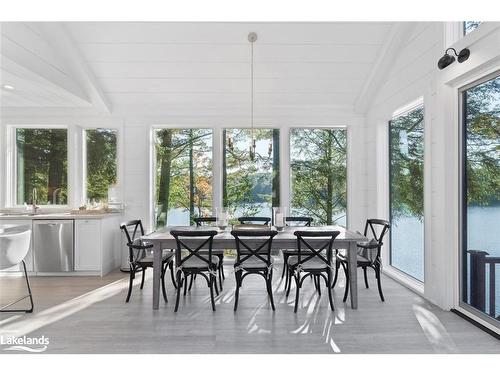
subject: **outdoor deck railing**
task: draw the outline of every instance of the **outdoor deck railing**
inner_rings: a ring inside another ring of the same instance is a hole
[[[486,313],[492,317],[500,320],[500,315],[496,316],[496,275],[495,270],[496,264],[500,264],[500,257],[488,257],[489,253],[485,251],[477,250],[469,250],[470,258],[470,305]],[[489,268],[488,293],[489,307],[487,312],[486,310],[486,269]]]

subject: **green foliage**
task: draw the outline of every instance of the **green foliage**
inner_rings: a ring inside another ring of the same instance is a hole
[[[313,217],[315,224],[333,224],[335,216],[339,219],[345,216],[347,204],[347,135],[345,129],[326,129],[305,128],[301,129],[292,129],[290,137],[292,186],[292,214],[304,215]]]
[[[211,211],[212,203],[212,129],[157,129],[155,134],[156,180],[156,196],[157,226],[167,225],[167,214],[170,209],[183,209],[190,212],[190,223],[195,217],[207,215]]]
[[[110,129],[90,129],[86,131],[86,140],[87,176],[87,198],[91,200],[102,201],[107,200],[108,188],[112,185],[116,183],[117,169],[117,134],[116,130]]]
[[[467,200],[469,205],[491,205],[500,203],[500,77],[491,80],[467,90],[463,97],[466,114],[466,172]]]
[[[423,177],[424,167],[424,108],[421,106],[411,111],[395,118],[390,122],[389,131],[390,138],[389,142],[390,162],[390,188],[391,214],[394,219],[403,216],[413,216],[423,220],[424,208],[424,204],[423,195],[424,189],[423,185],[424,181]]]
[[[17,204],[30,203],[32,199],[33,188],[37,188],[38,204],[67,204],[67,129],[41,129],[19,128],[16,132],[17,164]]]

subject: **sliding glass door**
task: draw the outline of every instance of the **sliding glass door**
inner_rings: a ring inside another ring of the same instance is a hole
[[[500,76],[498,72],[496,76],[490,77],[467,87],[462,90],[462,224],[462,277],[461,294],[462,304],[473,307],[475,313],[492,318],[492,322],[500,322]]]
[[[421,104],[393,117],[389,124],[389,154],[390,176],[390,218],[391,224],[390,239],[390,264],[401,271],[420,281],[424,281],[424,151],[424,108]]]

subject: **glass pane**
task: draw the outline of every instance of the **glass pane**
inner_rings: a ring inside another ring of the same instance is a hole
[[[496,319],[500,319],[500,234],[499,230],[500,216],[500,76],[471,88],[464,92],[463,96],[464,114],[464,157],[465,161],[464,178],[464,210],[463,214],[464,232],[462,284],[463,301]]]
[[[102,202],[107,201],[108,195],[108,188],[112,185],[116,184],[117,172],[117,131],[113,129],[88,129],[86,132],[87,190],[87,199],[91,201]]]
[[[154,133],[156,166],[155,183],[155,217],[156,227],[183,225],[192,225],[195,217],[212,215],[212,129],[156,129]]]
[[[464,35],[466,35],[471,32],[475,30],[481,23],[481,21],[464,21],[463,24],[464,31]]]
[[[16,129],[16,147],[17,191],[16,204],[32,203],[34,189],[36,189],[37,195],[37,204],[41,205],[56,204],[63,205],[67,204],[67,129]]]
[[[343,129],[323,129],[305,128],[303,129],[291,129],[290,137],[291,189],[292,193],[291,202],[291,211],[292,215],[308,216],[312,217],[315,225],[334,224],[346,225],[347,199],[347,131]]]
[[[234,219],[240,216],[272,216],[272,207],[279,206],[280,199],[279,194],[279,129],[254,129],[254,137],[256,141],[256,154],[253,161],[248,151],[252,141],[252,133],[250,129],[224,129],[223,134],[224,143],[223,170],[223,203],[230,216]],[[231,149],[230,142],[234,145]]]
[[[390,187],[391,249],[391,265],[419,280],[424,281],[424,202],[423,198],[424,188],[423,174],[424,170],[424,109],[422,105],[415,109],[392,119],[389,126]]]

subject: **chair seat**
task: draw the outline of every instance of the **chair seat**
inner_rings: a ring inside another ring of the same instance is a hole
[[[298,254],[298,250],[296,249],[282,249],[282,253],[286,255],[296,255]],[[302,253],[310,253],[310,250],[306,250],[302,249]]]
[[[357,264],[360,265],[371,265],[373,262],[365,256],[358,254],[357,257]],[[343,262],[348,262],[347,256],[339,253],[337,256],[338,259]]]
[[[144,257],[136,262],[141,265],[151,265],[152,267],[153,261],[153,254],[149,254]],[[162,263],[168,262],[173,259],[174,255],[174,253],[169,250],[163,250],[162,259]]]
[[[263,261],[255,256],[251,256],[251,257],[245,260],[241,263],[241,267],[245,269],[261,269],[266,268],[269,266]],[[274,262],[272,258],[271,259],[271,264],[275,263]]]
[[[219,257],[219,256],[224,255],[224,250],[222,249],[213,249],[212,251],[212,255]],[[200,254],[208,254],[208,250],[200,250]]]
[[[193,256],[182,263],[182,267],[185,268],[208,269],[208,263],[204,261],[195,256]],[[219,261],[219,258],[213,255],[211,260],[214,265],[217,266]]]
[[[316,257],[314,257],[302,263],[302,269],[305,270],[316,270],[323,269],[327,268],[327,267],[326,263]],[[298,256],[290,256],[288,260],[288,265],[291,266],[296,266],[298,262]]]

